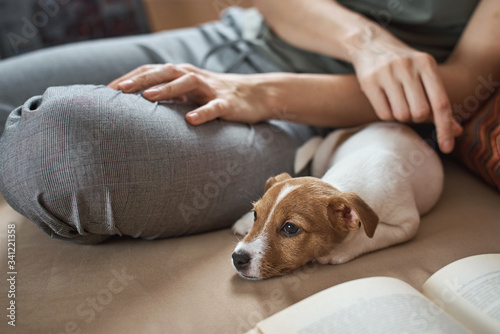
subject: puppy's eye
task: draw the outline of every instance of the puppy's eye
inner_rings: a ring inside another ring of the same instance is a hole
[[[258,220],[257,219],[257,213],[258,212],[254,211],[254,221]]]
[[[288,222],[285,222],[283,225],[281,230],[285,236],[293,236],[298,234],[301,230],[301,229],[292,223]]]

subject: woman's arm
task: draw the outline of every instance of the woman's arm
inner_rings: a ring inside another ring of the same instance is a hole
[[[357,41],[362,41],[374,32],[381,29],[378,25],[368,20],[361,15],[345,8],[333,0],[254,0],[254,4],[264,17],[267,23],[280,38],[299,48],[323,54],[335,58],[352,62],[350,48],[345,46],[356,46]]]
[[[477,99],[482,102],[486,101],[488,93],[492,95],[495,89],[499,90],[500,84],[500,0],[482,0],[476,9],[453,52],[443,66],[444,75],[452,75],[448,72],[460,71],[464,73],[464,79],[455,83],[451,82],[447,85],[448,95],[454,103],[456,117],[464,120],[464,113],[461,109],[466,109],[465,119],[471,116],[482,106],[478,105],[474,108],[470,101]]]
[[[296,74],[271,73],[260,75],[259,83],[267,95],[266,104],[268,112],[267,117],[274,119],[281,119],[318,126],[335,127],[345,127],[354,126],[380,120],[369,100],[363,92],[355,75]],[[450,87],[450,91],[454,97],[453,103],[461,103],[464,92],[462,82],[475,81],[466,71],[458,70],[458,66],[450,66],[442,65],[437,69],[446,87]],[[453,133],[458,135],[460,131],[453,129]]]

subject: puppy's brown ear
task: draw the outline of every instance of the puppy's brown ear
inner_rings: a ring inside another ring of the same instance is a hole
[[[287,173],[283,173],[273,177],[269,178],[266,182],[265,187],[265,192],[267,192],[275,183],[287,180],[291,178],[293,178]]]
[[[357,230],[363,225],[365,232],[369,238],[372,238],[379,221],[377,214],[354,192],[346,192],[332,198],[328,207],[328,214],[329,218],[333,223],[337,220],[340,219],[343,225],[343,227],[349,230]]]

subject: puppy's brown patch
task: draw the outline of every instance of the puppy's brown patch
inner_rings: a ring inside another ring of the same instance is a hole
[[[350,231],[359,228],[362,223],[368,236],[372,237],[378,221],[378,216],[354,193],[343,193],[327,183],[317,178],[310,177],[292,178],[288,175],[282,174],[266,182],[266,191],[263,197],[253,205],[257,214],[257,218],[251,231],[242,241],[250,242],[258,237],[264,238],[268,245],[260,265],[260,273],[262,278],[277,276],[295,269],[311,261],[327,255],[338,244],[342,242]],[[301,231],[295,235],[289,236],[283,232],[283,227],[287,222],[297,226]],[[276,204],[278,197],[285,187],[295,187],[280,202]],[[360,222],[353,220],[360,218]]]

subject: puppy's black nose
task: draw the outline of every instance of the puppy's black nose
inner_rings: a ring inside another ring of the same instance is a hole
[[[241,270],[248,266],[251,258],[249,254],[245,252],[241,252],[241,253],[234,252],[232,255],[233,262],[235,267],[237,270]]]

